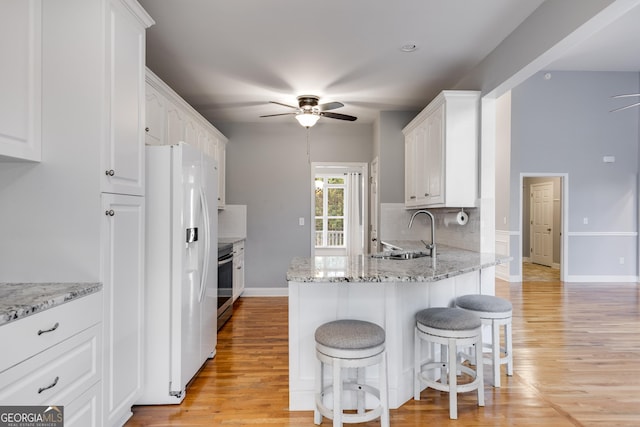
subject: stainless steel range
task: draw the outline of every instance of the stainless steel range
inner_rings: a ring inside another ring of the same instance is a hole
[[[233,244],[218,243],[218,288],[217,329],[220,330],[232,315],[233,307]]]

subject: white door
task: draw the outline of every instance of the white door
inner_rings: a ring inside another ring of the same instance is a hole
[[[102,193],[103,218],[102,235],[102,270],[104,298],[104,382],[106,425],[115,425],[140,395],[143,377],[142,360],[144,340],[144,235],[145,226],[144,197],[110,194]]]
[[[547,266],[552,266],[553,258],[553,183],[548,182],[546,183],[532,184],[530,188],[531,211],[530,230],[531,251],[530,256],[531,262]]]
[[[371,214],[370,225],[370,253],[375,253],[379,252],[378,231],[379,196],[378,189],[378,176],[379,172],[378,157],[376,157],[371,164],[370,193],[370,210]]]

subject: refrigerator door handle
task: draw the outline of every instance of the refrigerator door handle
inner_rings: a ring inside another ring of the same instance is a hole
[[[201,278],[200,289],[199,302],[203,301],[206,288],[206,282],[208,274],[211,241],[210,243],[210,223],[208,203],[204,189],[200,186],[200,196],[204,225],[204,253]]]

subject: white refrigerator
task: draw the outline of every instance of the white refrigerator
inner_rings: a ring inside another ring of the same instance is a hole
[[[187,385],[207,359],[214,357],[217,338],[217,242],[218,235],[217,214],[217,163],[192,146],[182,143],[169,146],[146,146],[146,249],[145,316],[146,324],[144,376],[143,394],[136,404],[179,404],[184,399]]]

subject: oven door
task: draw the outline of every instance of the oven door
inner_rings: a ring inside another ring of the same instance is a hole
[[[233,253],[222,255],[218,260],[218,315],[217,329],[219,330],[228,320],[231,316],[232,312],[233,278]]]

